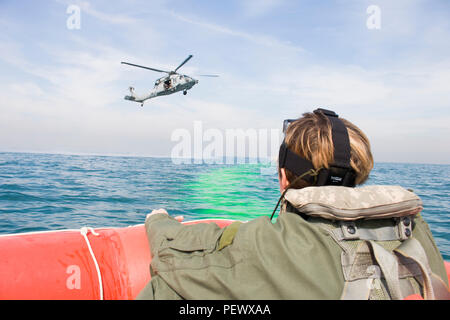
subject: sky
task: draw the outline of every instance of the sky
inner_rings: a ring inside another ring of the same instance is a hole
[[[330,109],[360,127],[369,137],[375,162],[397,162],[450,164],[450,2],[446,0],[338,0],[324,1],[304,0],[176,1],[165,0],[91,1],[18,1],[0,0],[0,151],[153,156],[170,156],[175,144],[173,133],[179,128],[193,133],[195,121],[201,121],[203,129],[214,129],[224,132],[228,129],[280,130],[284,119],[298,117],[319,107]],[[161,74],[120,64],[125,61],[171,71],[191,53],[194,57],[179,71],[200,80],[185,96],[180,93],[148,100],[144,106],[122,99],[132,85],[139,95],[149,91]],[[68,22],[73,16],[72,6],[79,8],[79,28],[68,28]],[[205,73],[221,75],[217,78],[204,78],[196,76]]]

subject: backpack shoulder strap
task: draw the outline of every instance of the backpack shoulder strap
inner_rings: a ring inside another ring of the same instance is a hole
[[[436,275],[432,271],[429,265],[427,257],[425,252],[423,248],[417,239],[411,238],[402,243],[399,247],[394,250],[394,252],[408,259],[414,261],[418,265],[420,269],[422,274],[423,290],[425,300],[443,299],[447,300],[450,299],[450,294],[449,290],[443,281]]]

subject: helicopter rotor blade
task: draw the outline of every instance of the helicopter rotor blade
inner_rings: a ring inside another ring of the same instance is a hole
[[[189,55],[174,71],[176,74],[176,71],[180,68],[188,61],[193,57],[193,55]]]
[[[170,71],[166,71],[153,68],[147,67],[140,65],[130,63],[126,62],[122,62],[120,63],[130,65],[132,66],[146,69],[158,72],[170,73]]]
[[[219,75],[205,74],[201,74],[203,75],[199,75],[197,76],[210,77],[219,77]]]

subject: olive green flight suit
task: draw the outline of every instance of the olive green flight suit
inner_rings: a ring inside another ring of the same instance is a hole
[[[341,248],[331,236],[316,223],[310,223],[294,212],[283,211],[273,224],[266,215],[245,223],[235,222],[222,230],[215,223],[204,224],[184,225],[165,214],[152,215],[147,219],[145,224],[152,256],[150,270],[152,279],[140,293],[137,299],[335,299],[340,299],[344,286],[344,279],[341,262]],[[448,287],[447,277],[441,254],[436,246],[427,224],[419,214],[415,217],[412,236],[420,242],[426,253],[432,272],[439,276]],[[372,227],[377,227],[377,221],[372,220],[368,222]],[[380,220],[381,227],[386,221]]]

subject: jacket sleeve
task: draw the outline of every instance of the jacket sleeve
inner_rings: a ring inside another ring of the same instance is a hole
[[[415,226],[413,230],[413,235],[422,245],[426,253],[432,272],[439,276],[444,282],[448,287],[448,279],[445,267],[443,258],[436,244],[429,226],[422,216],[422,214],[418,214],[414,220]]]
[[[190,299],[223,299],[229,293],[233,292],[232,288],[236,285],[232,279],[232,274],[235,267],[244,260],[243,252],[239,245],[233,246],[233,238],[228,234],[237,232],[236,223],[222,229],[214,223],[202,223],[190,225],[184,225],[165,214],[157,214],[149,217],[146,221],[145,225],[152,257],[151,267],[150,267],[152,279],[139,295],[138,299],[175,299],[179,298]]]
[[[151,280],[140,292],[136,298],[136,300],[178,300],[183,299],[157,275],[154,275]]]

